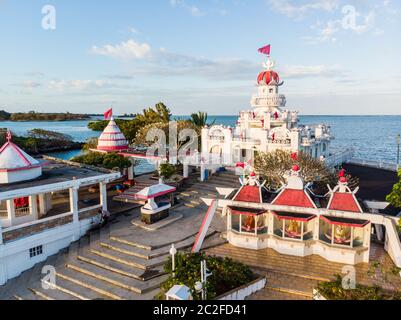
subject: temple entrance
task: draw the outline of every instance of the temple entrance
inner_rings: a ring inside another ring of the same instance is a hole
[[[212,157],[213,164],[221,164],[222,162],[222,157],[223,151],[221,146],[214,146],[210,149],[210,153]]]

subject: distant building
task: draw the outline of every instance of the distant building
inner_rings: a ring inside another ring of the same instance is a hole
[[[241,161],[245,162],[251,159],[255,152],[269,152],[279,149],[294,152],[304,151],[315,158],[323,159],[330,156],[330,143],[333,137],[328,126],[324,125],[303,126],[299,125],[298,112],[286,109],[286,98],[283,94],[279,94],[279,87],[283,85],[277,72],[273,70],[274,64],[269,57],[264,70],[258,75],[256,84],[258,91],[256,95],[252,97],[251,102],[252,110],[241,111],[235,128],[227,127],[220,125],[204,128],[202,132],[202,153],[219,157],[224,165],[231,165],[236,162]]]
[[[42,162],[30,156],[13,143],[9,133],[8,140],[0,150],[0,285],[17,276],[22,272],[31,268],[38,262],[45,261],[47,257],[55,254],[61,249],[69,246],[71,242],[76,241],[89,230],[95,217],[100,209],[107,210],[107,194],[106,187],[108,183],[120,177],[120,173],[93,169],[56,161]],[[92,195],[89,191],[90,187],[95,190]]]

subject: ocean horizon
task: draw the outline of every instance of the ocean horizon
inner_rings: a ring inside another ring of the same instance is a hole
[[[300,115],[300,124],[304,125],[323,124],[330,125],[335,138],[332,144],[333,149],[338,150],[349,148],[355,149],[355,157],[359,159],[396,163],[397,159],[397,135],[401,133],[401,115],[305,115]],[[99,136],[99,132],[95,132],[90,130],[87,125],[90,120],[81,120],[77,121],[65,121],[61,122],[47,121],[39,121],[18,122],[2,121],[0,127],[8,128],[18,135],[24,135],[30,130],[36,128],[41,128],[46,130],[55,131],[70,135],[75,141],[84,142],[89,138]],[[217,124],[234,127],[238,118],[238,115],[209,115],[208,120]],[[66,159],[77,154],[77,151],[58,153],[54,154]],[[189,116],[180,115],[172,117],[174,119],[188,119]],[[92,120],[100,119],[98,117],[93,117]]]

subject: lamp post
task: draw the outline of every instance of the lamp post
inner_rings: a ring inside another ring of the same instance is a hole
[[[172,243],[171,248],[169,252],[172,257],[172,275],[175,279],[175,256],[177,253],[177,248],[176,250],[174,243],[173,245]]]
[[[207,261],[203,260],[201,262],[201,281],[196,282],[195,285],[195,289],[197,292],[201,292],[202,301],[207,299],[207,290],[206,288],[207,278],[213,274],[207,269],[206,262]]]
[[[397,169],[401,168],[400,167],[400,148],[401,140],[401,136],[399,133],[397,136]]]

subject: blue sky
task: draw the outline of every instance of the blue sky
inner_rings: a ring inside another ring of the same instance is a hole
[[[256,78],[264,59],[256,50],[269,42],[272,46],[272,57],[277,63],[276,68],[285,84],[280,90],[287,96],[288,108],[298,110],[304,114],[401,114],[401,3],[395,0],[187,0],[116,1],[73,0],[0,0],[0,30],[1,48],[0,107],[12,112],[34,110],[50,112],[81,112],[100,113],[112,105],[117,113],[134,113],[163,100],[175,114],[182,115],[201,110],[215,115],[236,114],[241,110],[248,109],[251,95],[255,93]],[[53,5],[56,11],[56,30],[42,29],[42,9],[45,4]],[[352,24],[352,12],[355,19]]]

